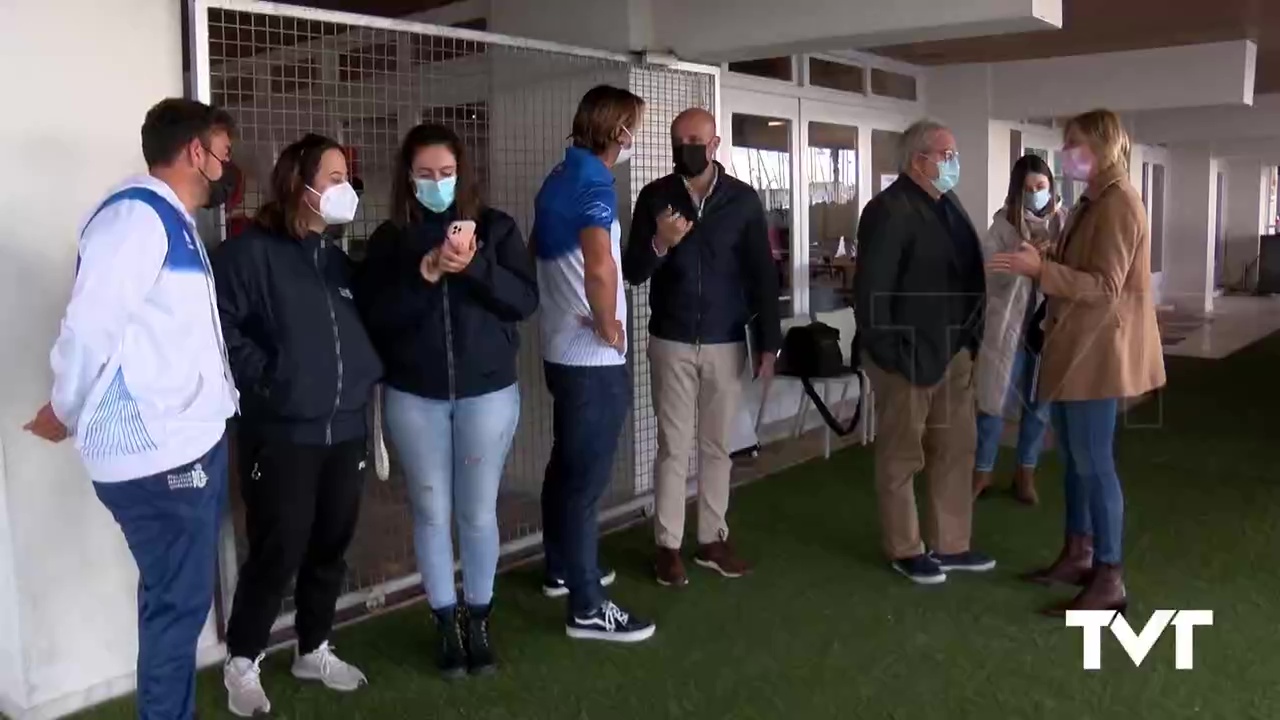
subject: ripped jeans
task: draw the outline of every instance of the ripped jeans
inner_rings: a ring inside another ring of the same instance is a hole
[[[456,520],[462,569],[464,598],[468,605],[481,606],[491,603],[500,544],[497,517],[497,500],[500,481],[520,414],[520,396],[517,384],[490,394],[451,401],[429,399],[385,388],[386,429],[403,467],[414,516],[414,542],[417,561],[431,608],[440,609],[456,605],[452,525]]]

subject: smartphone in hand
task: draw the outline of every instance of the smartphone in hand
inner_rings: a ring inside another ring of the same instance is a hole
[[[446,242],[453,246],[456,251],[463,252],[472,247],[475,240],[476,222],[469,220],[459,220],[451,223],[447,231],[446,238]]]

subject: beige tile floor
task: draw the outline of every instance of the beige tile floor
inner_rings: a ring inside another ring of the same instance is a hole
[[[1165,346],[1166,355],[1212,359],[1222,359],[1275,332],[1280,331],[1280,296],[1265,297],[1243,296],[1224,296],[1215,299],[1213,316],[1207,322],[1193,330],[1178,343]]]

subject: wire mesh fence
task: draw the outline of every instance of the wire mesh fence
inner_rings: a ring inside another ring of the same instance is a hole
[[[328,135],[344,146],[361,200],[357,219],[343,231],[342,244],[355,260],[362,258],[369,235],[389,216],[391,173],[400,139],[417,123],[436,122],[451,126],[463,138],[488,204],[514,216],[527,237],[533,223],[533,199],[547,172],[562,158],[574,111],[583,92],[600,83],[630,88],[649,102],[632,163],[615,171],[622,225],[628,227],[631,202],[644,184],[671,170],[668,124],[686,106],[714,108],[715,78],[702,72],[639,65],[597,53],[548,48],[478,32],[234,0],[206,0],[197,4],[208,32],[194,40],[207,55],[207,99],[231,112],[239,127],[234,159],[244,172],[243,188],[226,210],[225,241],[232,241],[263,202],[274,159],[285,146],[310,131]],[[499,499],[500,535],[506,545],[535,542],[540,529],[540,490],[551,441],[551,403],[544,386],[536,318],[524,324],[518,371],[523,403],[519,427],[508,458]],[[392,474],[387,483],[368,476],[359,528],[348,557],[347,592],[369,590],[416,574],[410,506],[392,447]],[[647,370],[647,287],[631,291],[635,405],[616,459],[614,481],[603,503],[614,506],[632,501],[649,489],[657,434]],[[236,477],[232,478],[234,539],[223,543],[242,559],[247,549]],[[223,598],[230,598],[235,563],[224,560]]]

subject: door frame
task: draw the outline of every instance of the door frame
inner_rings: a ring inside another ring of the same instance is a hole
[[[790,270],[792,282],[791,310],[794,316],[807,316],[810,312],[810,288],[809,265],[810,232],[808,212],[810,196],[808,183],[813,174],[809,165],[809,122],[819,122],[856,127],[858,132],[858,213],[860,217],[866,205],[879,190],[873,172],[871,155],[873,130],[902,133],[914,120],[914,115],[868,104],[865,97],[855,96],[847,103],[802,97],[799,87],[779,86],[774,93],[760,89],[723,85],[720,162],[731,168],[732,115],[736,113],[779,118],[790,122],[791,172],[791,227]]]
[[[800,212],[801,202],[802,169],[800,159],[803,155],[799,102],[797,98],[728,87],[724,87],[721,108],[723,120],[720,124],[721,141],[719,159],[726,168],[732,168],[733,129],[732,116],[738,114],[775,118],[789,122],[788,140],[790,159],[790,213],[789,254],[791,285],[791,310],[794,317],[808,312],[808,297],[807,246],[798,240],[808,237],[806,213]]]

